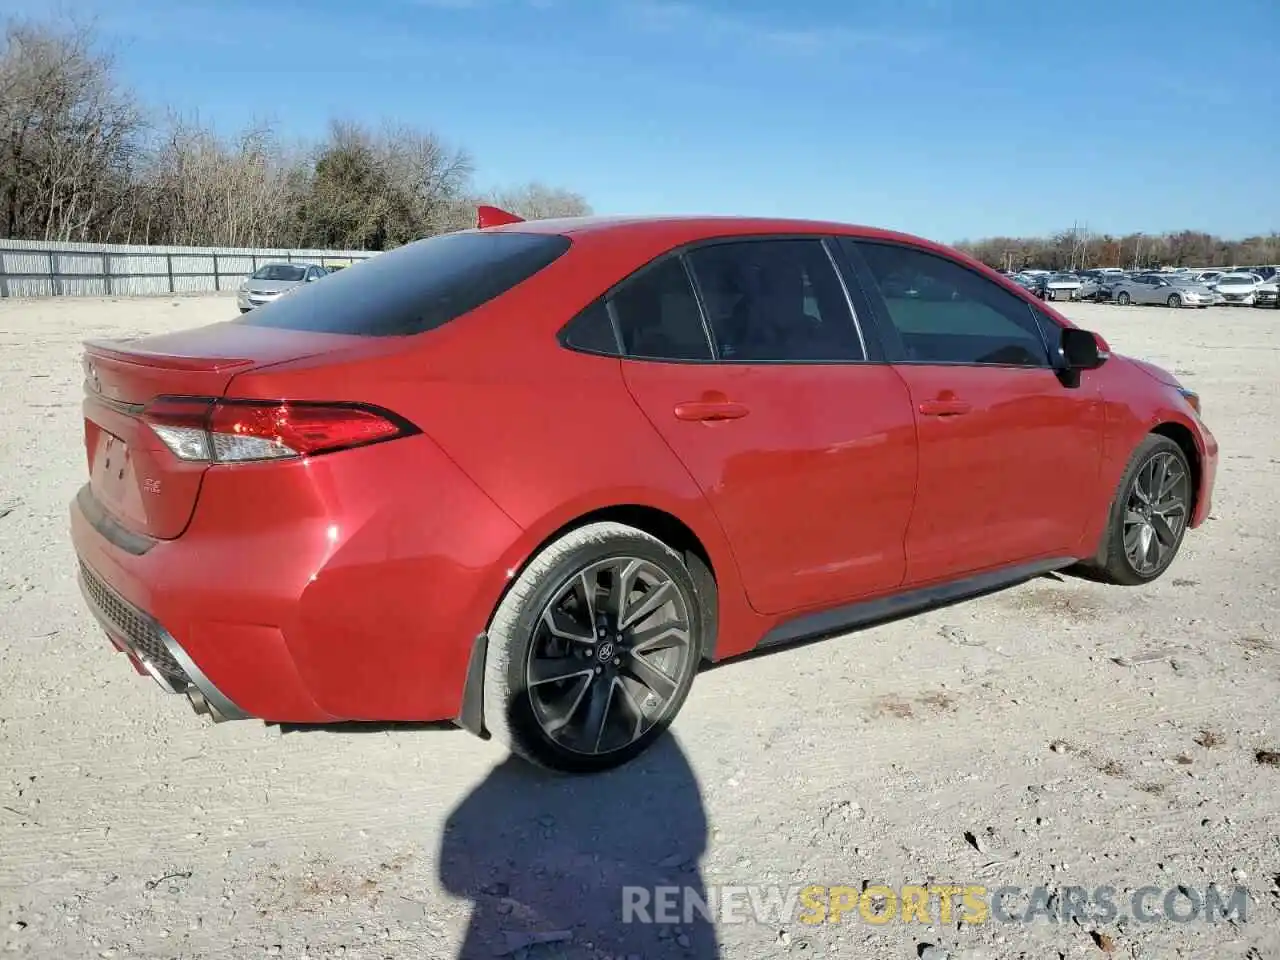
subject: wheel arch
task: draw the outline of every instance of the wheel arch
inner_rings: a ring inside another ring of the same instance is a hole
[[[1193,433],[1187,426],[1176,421],[1165,421],[1154,426],[1150,433],[1165,437],[1177,444],[1187,459],[1192,471],[1192,502],[1189,506],[1188,517],[1194,516],[1202,493],[1201,487],[1203,467],[1200,452]]]
[[[545,548],[575,529],[597,522],[615,522],[636,528],[658,539],[682,556],[699,594],[698,603],[703,644],[700,654],[704,661],[712,661],[718,636],[720,598],[716,564],[703,538],[683,520],[669,511],[644,503],[619,503],[591,509],[561,523],[523,552],[519,565],[509,569],[506,585],[494,600],[492,609],[496,610],[522,572]],[[488,642],[487,633],[482,632],[474,638],[463,689],[462,706],[454,723],[485,740],[490,736],[484,721],[484,681]]]

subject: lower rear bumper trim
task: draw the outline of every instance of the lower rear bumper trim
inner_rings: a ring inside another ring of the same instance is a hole
[[[197,714],[207,714],[216,722],[251,718],[216,687],[169,632],[153,618],[121,597],[83,563],[79,581],[82,594],[90,611],[113,640],[125,649],[168,694],[186,694]],[[110,590],[110,603],[127,609],[131,618],[146,624],[163,645],[164,649],[185,675],[186,683],[172,672],[172,668],[160,669],[151,656],[141,649],[122,624],[117,623],[99,600],[99,593]],[[90,576],[98,582],[90,585]]]

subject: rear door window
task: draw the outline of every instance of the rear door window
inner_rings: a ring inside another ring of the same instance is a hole
[[[336,273],[323,284],[308,285],[289,296],[252,311],[231,322],[264,327],[365,336],[407,336],[435,329],[509,291],[562,256],[572,244],[566,236],[498,231],[469,231],[431,237],[372,257]]]
[[[721,362],[835,362],[863,360],[864,354],[844,287],[821,239],[782,239],[716,243],[696,249],[687,255],[703,298]]]
[[[642,359],[698,361],[712,360],[712,351],[696,297],[684,266],[678,257],[669,257],[628,280],[611,295],[610,303],[626,356]]]

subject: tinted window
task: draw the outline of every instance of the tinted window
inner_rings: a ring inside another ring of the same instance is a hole
[[[858,242],[858,247],[880,290],[891,322],[900,335],[908,360],[929,363],[969,363],[1048,366],[1048,354],[1029,304],[997,284],[956,263],[930,253],[894,245]]]
[[[259,326],[369,336],[414,335],[441,326],[513,288],[564,254],[571,244],[566,236],[473,231],[434,236],[369,258],[333,275],[325,284],[307,285],[289,296],[245,314],[235,322]]]
[[[863,353],[844,289],[821,240],[772,240],[713,244],[687,254],[704,300],[720,360],[746,362],[809,361],[842,361],[863,359]]]
[[[588,307],[579,314],[563,329],[562,340],[565,346],[586,352],[618,356],[618,347],[611,319],[604,300],[599,300]]]
[[[616,291],[610,298],[625,351],[628,355],[641,358],[685,360],[710,360],[712,355],[695,295],[681,261],[672,257],[632,278]]]

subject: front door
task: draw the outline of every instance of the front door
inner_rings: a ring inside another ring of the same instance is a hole
[[[906,538],[907,583],[917,585],[1026,561],[1071,555],[1083,534],[1090,492],[1096,488],[1100,471],[1104,428],[1103,406],[1088,373],[1074,389],[1063,384],[1052,369],[1042,325],[1027,302],[986,277],[953,260],[901,244],[859,242],[855,245],[875,292],[890,350],[896,354],[894,366],[908,387],[917,424],[920,464],[916,503]]]
[[[907,390],[889,366],[868,362],[841,282],[822,240],[758,240],[710,244],[638,274],[610,300],[629,357],[622,362],[625,381],[640,407],[702,488],[730,541],[752,607],[773,614],[856,599],[898,587],[905,572],[904,538],[913,500],[916,470],[915,431]]]

